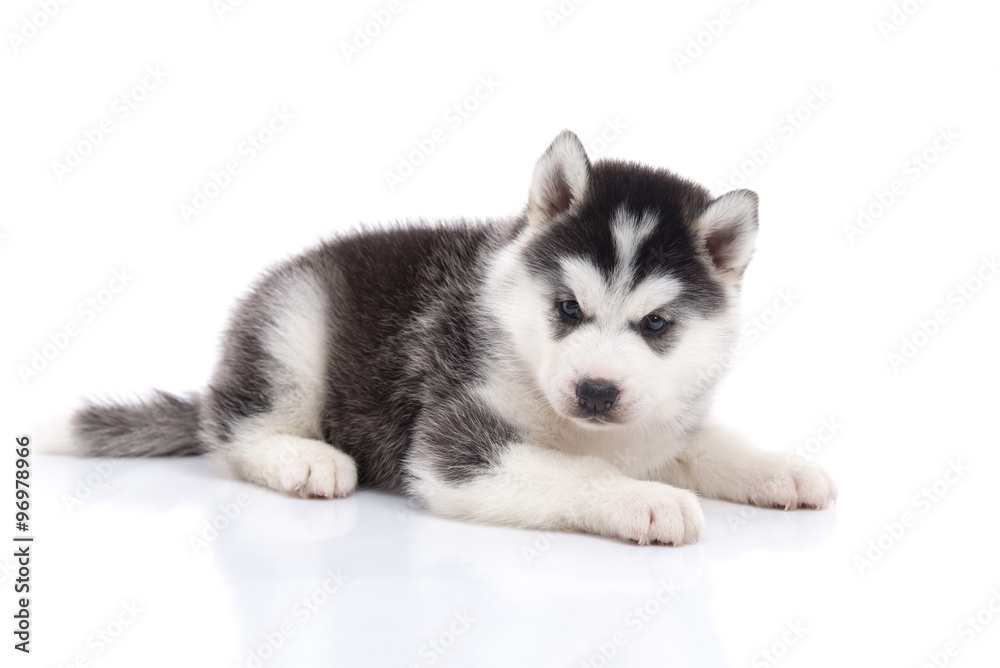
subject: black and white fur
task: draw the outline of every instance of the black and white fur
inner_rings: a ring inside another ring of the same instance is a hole
[[[89,405],[74,416],[75,441],[87,454],[134,456],[209,453],[245,480],[302,497],[342,497],[361,485],[409,495],[442,516],[535,529],[584,531],[644,543],[682,544],[697,541],[704,522],[697,495],[784,509],[826,507],[836,499],[836,487],[820,467],[749,447],[739,436],[706,421],[712,392],[740,324],[737,304],[740,280],[753,251],[757,228],[757,195],[740,189],[713,200],[705,189],[664,170],[616,161],[590,162],[577,136],[567,131],[560,134],[536,164],[525,212],[509,220],[395,227],[358,232],[332,240],[269,271],[235,308],[214,377],[202,395],[183,399],[162,393],[134,405]]]

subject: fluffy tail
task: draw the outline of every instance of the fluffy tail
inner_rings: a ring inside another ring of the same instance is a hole
[[[70,422],[75,449],[78,454],[92,456],[144,457],[149,456],[177,456],[203,454],[205,449],[199,437],[199,397],[181,398],[162,391],[156,391],[151,398],[130,403],[90,404],[75,413]]]

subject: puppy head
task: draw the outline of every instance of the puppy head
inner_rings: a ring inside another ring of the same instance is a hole
[[[567,131],[560,134],[537,163],[529,191],[527,223],[519,241],[516,261],[508,263],[509,300],[505,324],[518,355],[528,363],[547,401],[557,413],[592,428],[644,423],[677,410],[678,403],[709,390],[735,334],[737,287],[752,254],[757,228],[757,196],[743,189],[712,200],[706,190],[667,171],[624,162],[602,161],[592,165],[578,137]]]

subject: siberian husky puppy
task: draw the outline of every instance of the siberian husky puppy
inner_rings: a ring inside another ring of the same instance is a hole
[[[76,449],[92,456],[210,455],[244,480],[301,497],[337,498],[350,494],[360,485],[411,496],[441,516],[533,529],[583,531],[645,544],[681,545],[697,541],[704,522],[697,495],[774,508],[823,508],[836,501],[836,486],[821,467],[748,447],[738,435],[707,422],[711,397],[741,325],[738,304],[740,282],[753,251],[758,226],[756,193],[740,189],[713,199],[706,189],[661,169],[607,159],[591,164],[578,137],[562,132],[536,163],[525,211],[507,220],[397,226],[339,236],[270,270],[235,307],[213,378],[202,394],[184,399],[161,392],[134,404],[87,405],[72,418]]]

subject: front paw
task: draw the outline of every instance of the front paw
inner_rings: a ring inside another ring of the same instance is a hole
[[[657,482],[643,481],[632,481],[609,492],[600,502],[598,513],[597,532],[607,536],[620,538],[641,544],[658,544],[678,546],[697,542],[704,525],[704,516],[696,496],[691,492]]]
[[[820,509],[833,505],[838,495],[838,490],[830,475],[820,465],[799,460],[789,461],[782,459],[777,462],[750,481],[745,492],[746,497],[740,501],[763,507],[789,510],[797,508]]]

